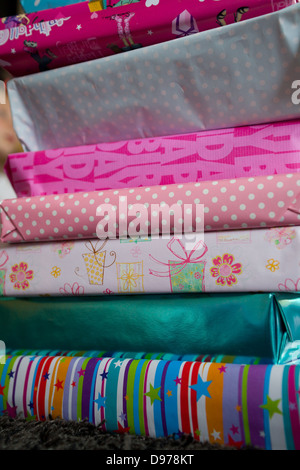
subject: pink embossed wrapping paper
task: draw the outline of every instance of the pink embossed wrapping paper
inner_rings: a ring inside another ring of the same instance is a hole
[[[295,120],[263,125],[249,126],[147,139],[133,140],[33,152],[27,152],[9,155],[4,168],[18,197],[40,196],[44,195],[127,188],[128,187],[150,186],[236,178],[300,172],[300,120]]]
[[[141,0],[141,1],[99,11],[87,2],[26,14],[28,15],[3,18],[0,22],[0,65],[5,67],[13,76],[21,76],[60,67],[74,63],[79,63],[163,42],[238,22],[267,14],[297,3],[299,0],[248,0],[247,5],[241,5],[240,0],[231,0],[222,5],[212,0],[208,0],[204,3],[193,0],[163,0]]]
[[[26,241],[39,241],[99,237],[98,227],[108,227],[108,238],[115,238],[134,233],[129,229],[132,223],[139,235],[181,233],[184,227],[185,233],[200,231],[197,216],[197,208],[204,207],[204,229],[210,231],[295,225],[300,225],[300,175],[296,173],[288,174],[208,181],[175,185],[167,185],[100,191],[30,197],[3,200],[0,205],[2,222],[1,241],[15,243]],[[111,209],[109,213],[110,221],[103,220],[108,206]],[[174,217],[169,217],[169,209],[174,210]],[[101,204],[102,213],[96,210]],[[184,213],[177,216],[183,207]],[[168,214],[163,214],[164,206]],[[141,214],[137,219],[137,212]]]

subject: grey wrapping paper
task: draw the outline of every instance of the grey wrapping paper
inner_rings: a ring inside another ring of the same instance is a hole
[[[300,114],[300,105],[291,99],[297,91],[291,87],[300,76],[299,44],[300,3],[280,11],[214,30],[198,33],[187,37],[105,58],[14,79],[8,85],[9,96],[12,104],[14,127],[25,151],[33,151],[149,137],[247,125],[297,118]]]

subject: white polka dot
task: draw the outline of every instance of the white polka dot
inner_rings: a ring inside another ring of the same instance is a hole
[[[147,192],[149,192],[151,188],[150,187],[146,187],[145,190]]]
[[[40,218],[43,217],[43,212],[40,211],[38,214],[38,218],[39,216]]]
[[[209,192],[209,190],[208,189],[204,189],[203,192],[203,194],[208,194]]]
[[[87,210],[85,209],[87,208],[82,208],[81,211],[81,213],[85,214]]]
[[[56,227],[52,230],[56,233],[60,232],[58,231],[60,230]]]
[[[84,231],[87,231],[88,230],[88,226],[84,225],[83,228]]]
[[[60,220],[61,225],[62,224],[66,223],[65,222],[65,221],[62,217]]]
[[[214,203],[218,202],[218,198],[217,197],[213,197],[212,200],[213,204]]]
[[[57,211],[55,209],[52,213],[53,216],[56,216],[57,215]]]
[[[244,191],[245,190],[245,186],[244,185],[240,185],[239,188],[240,191]]]
[[[214,181],[213,180],[212,185],[218,185],[218,181]]]
[[[44,234],[45,232],[45,230],[41,228],[40,231],[41,234]]]
[[[223,205],[221,208],[222,211],[225,212],[226,212],[228,208],[226,207],[228,206]]]
[[[55,200],[59,200],[59,196],[55,196],[54,199]]]
[[[261,190],[262,189],[264,189],[264,184],[261,183],[257,185],[257,188]]]
[[[22,205],[19,205],[18,208],[19,211],[22,211],[23,207]]]
[[[218,216],[214,216],[213,219],[216,223],[217,222],[219,221],[219,217]]]
[[[258,205],[259,209],[264,209],[265,208],[265,204],[263,203],[259,203]]]
[[[138,200],[142,199],[141,198],[141,195],[137,195],[136,198]]]
[[[237,215],[233,214],[231,216],[232,221],[233,220],[237,220]]]
[[[287,190],[287,195],[288,197],[292,197],[294,195],[294,191],[290,190],[288,192]]]
[[[275,213],[272,211],[268,214],[270,218],[274,218],[275,217]]]
[[[65,205],[64,201],[63,203],[62,201],[59,205],[61,206],[59,207],[64,207]]]
[[[255,199],[255,195],[252,193],[251,192],[248,196],[248,199],[251,200]]]
[[[172,197],[170,198],[174,197],[174,192],[170,192],[169,195],[169,197]]]
[[[45,225],[50,225],[51,223],[51,222],[48,218],[45,223],[47,224]]]
[[[252,220],[256,218],[256,214],[255,213],[251,213],[250,216],[250,217]]]
[[[277,205],[279,206],[277,207],[281,207],[280,208],[285,206],[285,202],[283,201],[279,201]]]
[[[92,205],[96,202],[94,201],[96,200],[92,199],[89,201],[90,205]]]
[[[131,188],[129,191],[129,193],[133,193],[134,191],[135,190]],[[105,202],[110,202],[109,201],[109,197],[108,200],[108,201],[105,200]]]
[[[26,231],[27,236],[28,235],[32,234],[31,233],[31,232],[28,228]]]
[[[72,195],[71,193],[68,197],[70,198],[68,199],[73,199],[74,197],[73,193]]]
[[[274,197],[274,193],[272,192],[270,192],[267,194],[268,198],[272,199]]]
[[[37,223],[34,219],[32,222],[32,226],[36,226],[37,224]]]
[[[19,222],[18,225],[19,227],[23,227],[23,223],[21,222]]]
[[[176,187],[179,189],[183,188],[183,186],[184,185],[180,184]]]
[[[72,212],[69,208],[66,212],[69,216]]]
[[[283,182],[277,182],[277,187],[279,188],[283,187]]]
[[[225,193],[227,190],[227,188],[225,187],[223,187],[219,190],[223,193]]]
[[[209,211],[209,207],[206,207],[205,205],[204,209],[204,213],[208,213]]]
[[[244,211],[246,209],[246,205],[245,204],[241,204],[240,206],[240,210]]]
[[[187,190],[189,191],[186,191],[185,195],[186,193],[186,196],[190,196],[191,195],[191,191]]]
[[[79,222],[79,218],[77,217],[75,217],[74,220],[75,223],[78,223]]]
[[[51,204],[50,203],[46,203],[45,207],[47,208],[47,209],[51,207]]]
[[[158,197],[157,193],[154,193],[152,196],[153,199],[156,199]]]
[[[199,204],[200,203],[200,199],[198,198],[197,197],[194,201],[195,204]]]
[[[92,216],[90,216],[89,219],[89,221],[93,222],[94,221],[94,217]],[[108,215],[106,215],[105,218],[107,220],[106,218],[108,218]]]
[[[73,228],[74,227],[70,226],[68,227],[68,231],[73,232]]]
[[[29,213],[25,213],[24,216],[27,220],[29,217]]]
[[[231,195],[230,197],[230,201],[234,202],[236,200],[236,196],[235,195]]]

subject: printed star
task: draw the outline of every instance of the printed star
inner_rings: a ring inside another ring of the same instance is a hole
[[[196,429],[195,432],[196,435],[199,436],[201,435],[201,431],[198,429]]]
[[[291,411],[295,411],[297,408],[295,403],[291,403],[289,404],[289,408]]]
[[[220,432],[218,432],[214,429],[212,433],[210,434],[213,436],[214,440],[220,439],[221,441]]]
[[[238,427],[237,427],[233,425],[232,426],[230,429],[230,431],[233,433],[231,434],[236,434],[240,431],[238,431]]]
[[[76,386],[76,382],[74,380],[71,384],[72,387],[75,387]]]
[[[200,376],[199,374],[198,377],[197,383],[190,386],[188,387],[196,391],[197,395],[197,401],[202,397],[200,396],[204,395],[208,397],[208,398],[212,398],[207,390],[212,381],[210,381],[204,382]]]
[[[79,372],[78,370],[79,377],[84,376],[85,372],[86,371],[81,368]]]
[[[162,401],[158,394],[161,387],[159,387],[155,389],[154,388],[151,383],[150,386],[150,391],[145,393],[146,396],[150,397],[151,403],[152,406],[155,399],[156,400]]]
[[[124,397],[126,401],[129,399],[128,395],[125,395]]]
[[[220,373],[226,372],[226,368],[228,367],[222,365],[219,369]]]
[[[228,443],[231,447],[232,446],[239,448],[243,445],[243,441],[234,441],[230,435],[228,435]]]
[[[28,416],[24,419],[27,421],[32,421],[36,420],[36,415],[26,415]]]
[[[263,430],[259,432],[260,437],[265,438],[265,433]]]
[[[31,409],[33,409],[34,405],[33,402],[30,402],[27,406]]]
[[[176,385],[181,384],[181,380],[183,379],[176,377],[176,379],[174,379]]]
[[[82,26],[81,25],[77,25],[76,29],[78,30],[78,31],[82,29]]]
[[[8,374],[9,377],[12,378],[13,378],[15,372],[11,370]]]
[[[121,434],[128,433],[130,428],[131,427],[123,427],[119,421],[118,423],[118,430],[113,431],[113,432]]]
[[[239,405],[236,406],[236,411],[241,412],[241,406]]]
[[[172,391],[168,390],[166,393],[169,397],[172,396]]]
[[[17,406],[15,406],[11,407],[7,401],[7,410],[6,410],[8,414],[9,417],[16,418],[17,414],[16,410],[17,408]]]
[[[282,412],[278,409],[278,405],[281,400],[280,399],[274,400],[272,400],[267,394],[267,403],[263,405],[260,405],[260,407],[269,411],[270,419],[272,418],[275,413],[281,414],[282,416]]]
[[[115,366],[116,367],[121,367],[123,362],[119,360],[114,364]]]
[[[49,379],[50,374],[47,372],[43,375],[43,377],[45,380]]]
[[[15,54],[16,52],[15,48],[12,48],[11,51],[12,54]]]
[[[124,422],[126,418],[126,414],[124,412],[120,412],[122,413],[119,415],[120,420]]]
[[[4,392],[5,386],[2,386],[0,383],[0,395],[3,395],[4,397]]]
[[[61,381],[58,379],[56,384],[53,386],[57,387],[57,392],[59,389],[63,389],[62,383],[64,382],[62,381]]]
[[[152,30],[148,30],[147,34],[150,36],[154,33],[153,32]]]
[[[106,397],[102,397],[99,392],[98,394],[98,398],[93,402],[97,403],[98,407],[98,411],[100,408],[100,407],[104,407],[105,405]]]
[[[99,375],[101,376],[103,380],[106,379],[107,379],[108,374],[109,373],[104,371],[102,374]]]

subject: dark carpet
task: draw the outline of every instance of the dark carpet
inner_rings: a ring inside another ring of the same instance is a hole
[[[11,418],[6,415],[0,416],[0,450],[90,450],[111,451],[115,452],[122,451],[170,451],[187,452],[205,450],[256,450],[248,447],[242,447],[240,448],[208,443],[204,444],[194,440],[192,436],[184,435],[179,438],[175,438],[171,436],[168,438],[153,438],[124,434],[108,433],[103,431],[101,427],[97,427],[90,423],[84,421],[80,422],[65,421],[60,419],[41,421],[32,420],[28,421],[21,417],[15,418]]]

